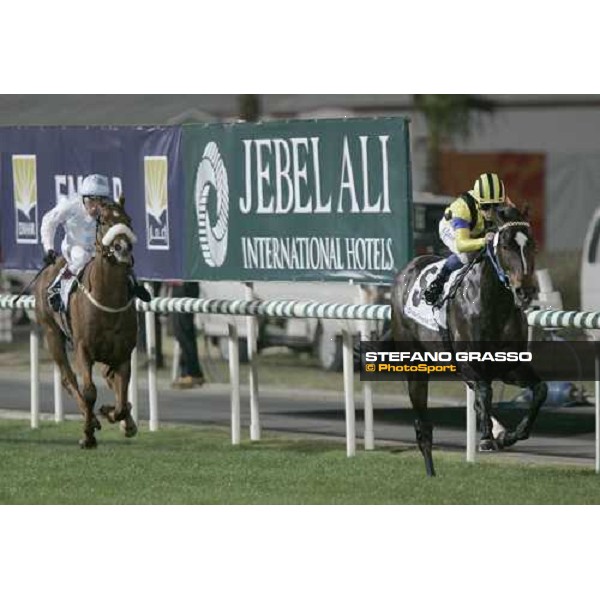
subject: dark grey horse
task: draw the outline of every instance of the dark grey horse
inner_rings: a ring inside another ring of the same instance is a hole
[[[494,241],[474,259],[469,270],[442,307],[446,314],[446,328],[436,332],[421,325],[405,315],[405,305],[416,300],[409,293],[423,269],[440,258],[433,256],[416,257],[396,277],[392,293],[392,317],[391,340],[409,342],[419,351],[430,351],[444,347],[464,349],[465,345],[484,344],[495,351],[508,350],[522,351],[527,347],[527,321],[524,312],[534,295],[534,243],[527,218],[512,206],[498,210],[492,230],[496,231]],[[528,438],[539,410],[546,398],[547,386],[526,363],[513,363],[502,371],[489,369],[475,362],[461,364],[461,376],[475,392],[475,404],[480,423],[481,438],[479,447],[481,451],[497,450]],[[495,378],[509,383],[532,389],[533,399],[528,413],[514,430],[503,432],[494,440],[492,417],[492,382]],[[407,376],[410,400],[416,415],[415,428],[418,445],[424,457],[427,475],[435,475],[432,457],[433,427],[429,418],[427,405],[428,379],[426,375],[415,377]]]

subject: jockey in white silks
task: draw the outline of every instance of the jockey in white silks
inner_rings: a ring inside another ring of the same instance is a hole
[[[53,264],[57,257],[54,247],[54,240],[57,228],[62,225],[64,236],[61,245],[61,252],[67,263],[61,270],[49,288],[49,302],[53,309],[58,311],[62,308],[66,311],[69,295],[77,277],[95,254],[96,220],[100,202],[111,201],[108,177],[93,173],[83,180],[79,195],[59,200],[56,206],[44,215],[41,226],[41,237],[45,255],[44,260],[46,265]],[[132,293],[147,302],[150,298],[148,292],[137,283],[132,271],[131,276]]]

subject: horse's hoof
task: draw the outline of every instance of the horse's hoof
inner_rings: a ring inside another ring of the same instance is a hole
[[[426,467],[426,473],[427,477],[436,477],[436,473],[435,469],[432,464],[430,469]]]
[[[479,442],[479,452],[492,452],[498,450],[499,448],[496,440],[490,439],[484,439]]]
[[[120,424],[120,428],[124,435],[128,438],[134,437],[137,434],[138,430],[137,426],[134,422],[133,425],[129,426],[127,424],[125,421],[121,421]]]
[[[81,449],[92,449],[97,447],[97,440],[94,438],[86,438],[79,440],[79,445]]]
[[[500,443],[502,448],[506,448],[513,445],[520,439],[514,431],[508,431],[503,435],[498,438],[498,442]]]
[[[102,405],[99,410],[100,414],[107,419],[110,423],[114,423],[116,422],[114,416],[114,406],[106,405]]]

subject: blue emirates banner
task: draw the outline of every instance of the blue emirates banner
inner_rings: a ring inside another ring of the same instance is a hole
[[[0,127],[0,247],[3,269],[36,270],[41,267],[43,254],[40,236],[41,219],[60,199],[76,194],[86,174],[97,172],[109,177],[114,199],[124,195],[126,202],[125,207],[132,220],[138,242],[134,250],[137,276],[147,279],[174,279],[183,277],[182,243],[178,234],[183,228],[183,174],[180,157],[181,127]],[[55,241],[55,249],[59,249],[62,232],[59,228]]]

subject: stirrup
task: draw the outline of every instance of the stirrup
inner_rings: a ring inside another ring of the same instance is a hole
[[[59,312],[62,305],[61,294],[61,289],[60,278],[58,278],[47,288],[46,292],[46,296],[48,304],[55,312]]]

